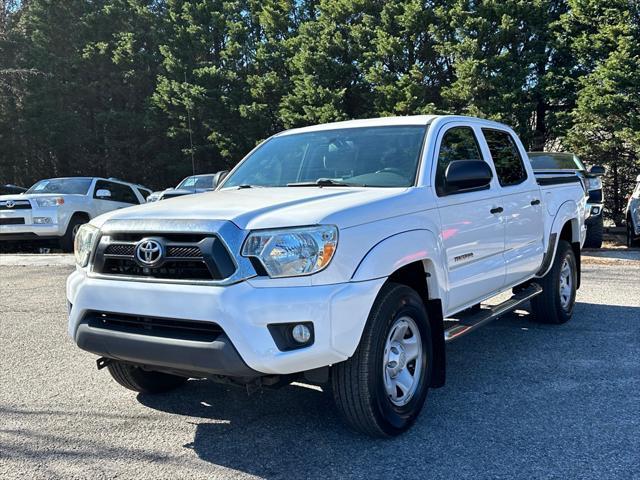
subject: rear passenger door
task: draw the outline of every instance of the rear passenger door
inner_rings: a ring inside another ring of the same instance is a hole
[[[432,170],[432,184],[435,188],[441,224],[441,240],[446,254],[448,289],[445,312],[451,314],[476,303],[490,294],[498,291],[504,286],[505,268],[503,256],[504,246],[504,226],[501,213],[503,208],[499,185],[494,177],[488,187],[471,191],[448,192],[444,181],[446,169],[451,162],[457,160],[478,160],[487,161],[478,141],[479,129],[462,123],[451,123],[442,128],[436,141],[436,156]]]
[[[504,256],[506,268],[506,277],[505,286],[513,285],[531,276],[541,265],[544,252],[544,220],[539,187],[533,174],[528,173],[524,161],[526,153],[509,131],[493,128],[482,128],[482,132],[492,159],[500,186],[504,208],[505,232],[505,249]]]

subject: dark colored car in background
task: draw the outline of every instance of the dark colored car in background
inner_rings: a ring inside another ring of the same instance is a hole
[[[0,195],[4,195],[17,194],[23,193],[28,189],[11,184],[3,184],[1,185],[0,186]]]
[[[211,174],[203,174],[190,176],[185,178],[178,184],[176,188],[169,188],[162,191],[154,192],[147,197],[147,202],[152,202],[197,193],[201,193],[214,190],[228,172],[227,170]]]
[[[568,175],[579,175],[588,193],[587,209],[590,215],[585,222],[587,229],[587,235],[584,246],[590,248],[600,248],[602,245],[604,229],[602,212],[604,205],[603,190],[601,176],[605,174],[604,167],[595,165],[588,170],[582,161],[575,154],[568,152],[527,152],[535,173],[552,173],[556,175],[564,172]]]

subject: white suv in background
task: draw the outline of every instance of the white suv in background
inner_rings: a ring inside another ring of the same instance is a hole
[[[145,203],[145,197],[151,192],[146,188],[111,178],[81,177],[42,179],[22,194],[0,196],[0,242],[19,241],[52,241],[59,242],[61,248],[66,251],[72,251],[74,238],[78,228],[100,214],[130,206]]]
[[[627,238],[627,247],[640,246],[640,175],[638,175],[636,179],[636,186],[629,198],[626,210]]]

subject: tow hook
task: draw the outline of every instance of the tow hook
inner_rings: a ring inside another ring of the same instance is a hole
[[[112,359],[104,357],[101,357],[96,360],[97,367],[98,371],[106,367],[112,363]]]

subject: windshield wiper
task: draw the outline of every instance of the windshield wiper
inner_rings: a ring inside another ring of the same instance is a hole
[[[295,187],[318,186],[336,186],[359,187],[363,187],[367,185],[361,184],[347,183],[326,178],[320,178],[315,181],[306,182],[290,183],[287,184],[288,187]]]

